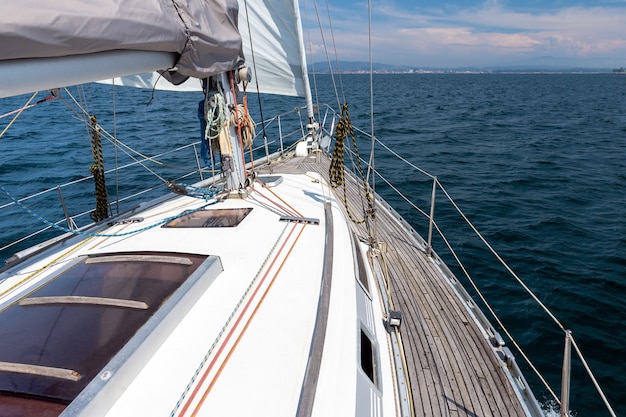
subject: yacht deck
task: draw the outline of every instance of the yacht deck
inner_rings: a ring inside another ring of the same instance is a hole
[[[513,381],[510,374],[506,373],[507,363],[499,358],[490,343],[489,337],[472,316],[451,284],[455,279],[445,277],[435,260],[424,253],[422,244],[398,219],[391,209],[383,206],[377,201],[376,212],[378,241],[383,242],[386,249],[383,255],[387,264],[393,307],[403,315],[400,333],[406,358],[414,408],[414,416],[521,416],[532,415],[513,388],[512,383],[519,384],[523,381]],[[330,160],[327,154],[322,153],[316,158],[285,158],[272,165],[271,172],[276,173],[318,172],[327,179]],[[361,203],[356,182],[346,174],[349,205],[354,213],[360,213]],[[363,239],[367,236],[364,225],[351,225]],[[343,192],[340,188],[335,195],[338,202],[343,202]],[[267,166],[263,171],[268,172]]]

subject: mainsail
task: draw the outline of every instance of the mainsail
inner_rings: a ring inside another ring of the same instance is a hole
[[[0,77],[3,81],[0,88],[0,97],[65,86],[112,77],[175,67],[175,71],[168,74],[174,82],[181,82],[187,77],[202,78],[232,69],[243,61],[240,37],[237,26],[237,0],[226,0],[222,2],[209,2],[201,0],[134,0],[130,3],[111,0],[66,3],[48,0],[24,0],[19,2],[1,2],[0,9]]]

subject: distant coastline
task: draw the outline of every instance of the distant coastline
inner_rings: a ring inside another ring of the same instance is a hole
[[[346,74],[369,74],[371,69],[372,73],[377,74],[626,74],[626,69],[623,67],[617,69],[607,68],[584,68],[549,66],[541,67],[521,66],[517,67],[465,68],[422,68],[375,63],[371,64],[365,62],[347,61],[341,61],[337,63],[333,63],[333,73]],[[320,62],[309,65],[309,72],[316,74],[326,74],[330,73],[329,65],[325,62]]]

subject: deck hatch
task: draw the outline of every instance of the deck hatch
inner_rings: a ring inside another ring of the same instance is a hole
[[[360,335],[360,361],[361,369],[367,376],[374,385],[377,386],[377,377],[376,354],[375,347],[372,341],[368,335],[361,328]]]
[[[137,332],[206,260],[207,255],[144,252],[94,256],[83,259],[0,313],[0,363],[9,364],[0,368],[0,392],[6,395],[11,394],[68,403],[74,399]],[[183,262],[161,262],[165,259],[187,260]],[[69,378],[79,374],[80,378]]]
[[[166,228],[207,228],[234,227],[238,226],[243,220],[252,210],[252,208],[230,208],[228,209],[215,209],[194,211],[172,220],[166,223],[163,227]]]

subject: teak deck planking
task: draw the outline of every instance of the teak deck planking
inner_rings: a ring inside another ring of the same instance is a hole
[[[480,330],[452,288],[435,265],[433,260],[420,249],[416,240],[387,209],[377,204],[376,209],[376,237],[379,242],[385,242],[386,251],[382,254],[386,261],[394,307],[402,313],[401,336],[406,358],[416,416],[467,416],[471,417],[494,416],[522,416],[526,415],[499,362]],[[287,173],[317,172],[328,180],[329,156],[320,152],[317,158],[286,158],[273,165],[271,170],[276,174]],[[362,203],[358,185],[352,176],[346,174],[348,205],[353,214],[361,212]],[[351,225],[361,237],[367,236],[364,225]],[[343,207],[343,189],[334,191],[338,205]]]

